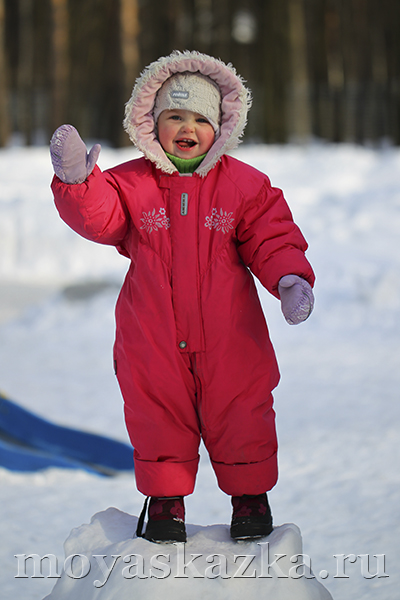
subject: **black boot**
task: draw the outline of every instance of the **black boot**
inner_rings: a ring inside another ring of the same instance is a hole
[[[230,532],[232,538],[236,540],[261,537],[269,535],[273,529],[271,512],[266,493],[258,495],[251,495],[235,496],[231,499],[233,510]]]
[[[177,497],[165,498],[151,497],[148,512],[148,520],[145,532],[146,533],[142,534],[143,524],[149,498],[146,499],[143,509],[138,521],[138,525],[136,533],[137,537],[143,537],[151,542],[162,543],[186,542],[185,515],[185,511],[183,497]]]

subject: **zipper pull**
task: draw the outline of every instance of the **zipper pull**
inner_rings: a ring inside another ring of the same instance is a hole
[[[182,193],[181,196],[181,208],[180,212],[181,216],[186,216],[188,212],[188,194],[186,193]]]

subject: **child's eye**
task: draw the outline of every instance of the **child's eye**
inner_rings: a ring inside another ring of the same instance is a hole
[[[202,117],[199,118],[195,120],[200,123],[207,123],[207,124],[209,123],[208,120]]]
[[[182,118],[178,115],[171,115],[170,118],[171,120],[175,120],[177,121],[181,119]]]

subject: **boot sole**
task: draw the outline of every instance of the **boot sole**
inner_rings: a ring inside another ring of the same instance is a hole
[[[156,543],[163,543],[186,542],[187,540],[185,525],[184,522],[169,520],[155,521],[149,521],[147,525],[144,537],[147,540]]]
[[[243,520],[241,519],[237,521],[232,523],[230,530],[230,534],[233,539],[237,540],[257,538],[265,537],[269,535],[273,531],[273,527],[272,522],[266,523],[261,523],[256,521],[252,521],[250,517],[249,519]]]

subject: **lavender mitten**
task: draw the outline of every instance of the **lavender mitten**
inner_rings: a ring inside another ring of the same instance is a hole
[[[64,183],[71,184],[79,184],[84,182],[93,170],[97,161],[101,148],[100,144],[95,144],[88,154],[85,145],[75,128],[70,125],[61,125],[55,132],[52,137],[50,144],[50,151],[52,163],[55,173]]]
[[[281,301],[281,308],[284,316],[287,322],[292,325],[298,324],[306,320],[310,315],[313,309],[314,303],[314,298],[311,286],[306,280],[296,275],[286,275],[279,280],[278,289]]]

